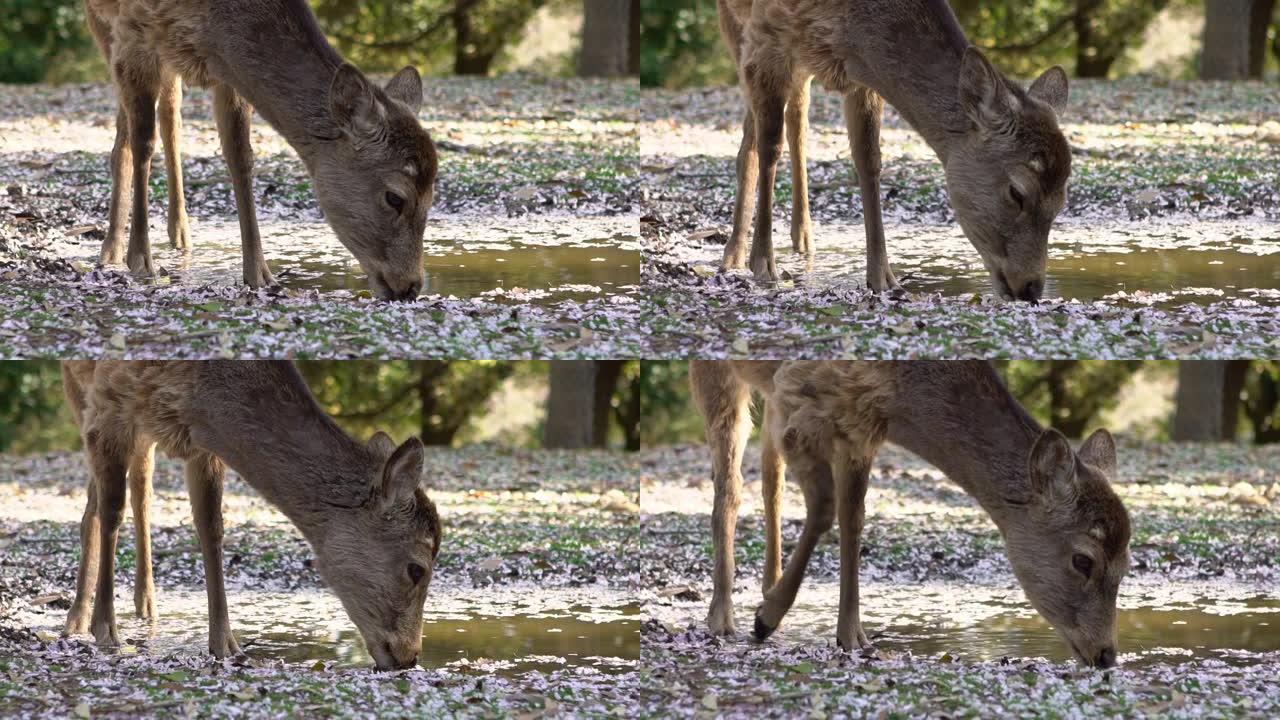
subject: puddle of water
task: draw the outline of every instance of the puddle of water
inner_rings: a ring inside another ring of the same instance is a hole
[[[1061,223],[1052,230],[1046,296],[1089,301],[1118,293],[1144,292],[1165,295],[1154,299],[1157,306],[1247,298],[1280,306],[1280,242],[1274,226],[1229,221],[1177,223],[1152,220],[1138,226]],[[991,293],[988,275],[971,244],[955,226],[892,226],[886,230],[886,239],[895,273],[914,292],[939,292],[947,296]],[[861,225],[840,224],[826,224],[815,231],[818,238],[813,264],[807,267],[803,259],[780,247],[779,264],[806,282],[821,285],[853,282],[861,284],[865,273],[865,236]],[[719,246],[702,246],[694,263],[714,266],[718,261]],[[786,229],[775,231],[781,239],[788,237]]]
[[[915,586],[871,583],[862,586],[862,626],[877,647],[883,650],[935,657],[947,652],[958,659],[970,661],[1040,657],[1059,662],[1073,659],[1070,651],[1051,626],[1029,607],[1017,589],[933,583]],[[1126,606],[1123,601],[1118,613],[1119,660],[1122,665],[1138,667],[1163,662],[1174,663],[1193,658],[1212,658],[1240,666],[1275,659],[1280,650],[1280,598],[1265,596],[1256,591],[1209,593],[1203,587],[1180,592],[1174,583],[1160,583],[1159,599],[1150,592],[1126,592],[1126,596],[1140,605]],[[834,643],[837,616],[838,585],[821,583],[803,590],[770,642],[791,644]],[[760,601],[757,592],[734,595],[740,627],[750,627],[749,614]],[[687,623],[678,613],[689,609],[649,606],[649,613]]]
[[[621,595],[600,598],[547,591],[520,594],[498,590],[482,601],[453,597],[428,597],[419,665],[482,674],[508,674],[582,667],[610,675],[634,670],[640,655],[639,607]],[[257,659],[275,659],[307,665],[319,660],[347,667],[372,667],[360,636],[335,597],[319,591],[264,593],[239,591],[228,594],[232,628],[246,653]],[[196,654],[207,653],[207,616],[204,593],[163,591],[157,598],[161,618],[153,625],[137,620],[120,607],[121,638],[138,647],[138,652],[160,655],[174,652]],[[62,621],[60,612],[40,620],[41,625]]]
[[[1120,609],[1118,620],[1120,660],[1123,665],[1135,666],[1193,658],[1217,658],[1233,664],[1248,664],[1250,654],[1280,651],[1280,602],[1257,598],[1251,610],[1224,615],[1205,608],[1152,608]],[[1003,612],[974,624],[929,623],[928,618],[899,616],[885,626],[871,622],[870,630],[880,635],[873,641],[886,649],[909,650],[916,654],[935,655],[948,651],[958,657],[988,660],[1004,657],[1043,657],[1056,661],[1068,661],[1072,656],[1054,630],[1038,615],[1028,615],[1016,612]]]
[[[426,285],[423,293],[461,297],[483,296],[539,304],[625,293],[639,285],[640,258],[636,224],[626,218],[519,218],[500,225],[488,220],[443,217],[430,220],[425,251]],[[327,224],[277,221],[261,224],[264,250],[269,266],[284,285],[296,289],[361,291],[368,288],[366,277],[352,254],[340,244]],[[168,271],[172,282],[190,285],[240,285],[241,253],[238,225],[233,221],[192,222],[193,250],[189,256],[167,248],[163,227],[153,232],[155,261]],[[96,241],[77,243],[72,255],[89,264],[96,262]]]

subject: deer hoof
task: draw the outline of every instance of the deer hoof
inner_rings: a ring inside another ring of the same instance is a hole
[[[152,259],[148,256],[142,257],[133,257],[128,260],[128,266],[132,274],[139,279],[148,279],[154,276],[154,269]]]
[[[242,651],[239,646],[232,633],[228,631],[220,637],[211,636],[209,646],[210,651],[213,656],[220,659],[241,655]]]
[[[753,633],[756,639],[761,642],[765,640],[776,630],[777,626],[769,626],[762,618],[758,609],[754,621]]]
[[[62,634],[64,637],[75,635],[87,634],[89,630],[89,618],[87,613],[80,613],[72,612],[66,620]]]
[[[714,608],[709,614],[707,620],[709,630],[713,636],[730,636],[734,634],[736,630],[731,608],[727,611]]]
[[[154,596],[149,595],[142,597],[135,597],[135,606],[136,616],[140,619],[151,621],[155,621],[158,617],[155,608]]]
[[[169,229],[170,242],[173,249],[185,251],[191,248],[189,229],[187,220],[184,218],[175,225],[171,225]]]
[[[113,622],[105,622],[96,624],[92,628],[92,632],[99,647],[115,647],[119,645],[117,625]]]

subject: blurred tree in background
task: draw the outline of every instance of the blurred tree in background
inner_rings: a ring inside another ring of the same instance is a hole
[[[54,448],[72,448],[78,446],[79,433],[65,404],[59,364],[55,362],[27,362],[9,361],[0,363],[0,451],[20,453],[38,452]]]
[[[39,82],[46,79],[52,66],[63,64],[81,66],[98,54],[83,16],[82,0],[0,0],[0,82],[21,83]]]
[[[1062,64],[1074,77],[1117,77],[1142,67],[1173,75],[1231,79],[1262,78],[1270,55],[1280,60],[1280,32],[1277,28],[1275,0],[949,0],[970,41],[987,52],[1002,69],[1018,77],[1033,77],[1052,64]],[[644,85],[675,87],[735,83],[735,71],[718,33],[715,0],[645,0],[642,10],[644,33],[642,44],[641,81]],[[1160,16],[1193,18],[1202,23],[1207,12],[1210,22],[1202,34],[1172,32],[1164,41],[1180,43],[1183,49],[1176,62],[1163,66],[1139,55],[1151,27]],[[1206,57],[1201,61],[1201,45]]]
[[[452,446],[481,441],[528,447],[541,446],[547,413],[550,363],[542,361],[301,361],[296,363],[320,405],[347,431],[362,441],[381,429],[399,441],[416,434],[427,444]],[[0,452],[27,453],[78,448],[78,432],[64,402],[59,363],[42,361],[4,361],[0,363]],[[588,423],[595,434],[592,447],[640,448],[640,365],[638,361],[599,361],[609,369],[607,386],[603,385],[599,417],[582,416],[575,419]]]
[[[369,0],[357,3],[346,0],[309,0],[323,31],[338,51],[367,72],[391,72],[410,64],[427,73],[490,74],[526,64],[535,71],[549,75],[574,74],[581,32],[584,0]],[[107,73],[86,25],[82,0],[0,0],[0,81],[17,83],[104,80]],[[626,29],[633,25],[638,36],[639,21],[625,15],[615,22],[607,18],[597,27]],[[532,29],[538,37],[527,37]]]
[[[1102,411],[1112,408],[1117,403],[1119,391],[1142,365],[1142,361],[1088,361],[1070,360],[1046,362],[1014,361],[998,364],[1011,392],[1039,422],[1057,429],[1069,438],[1083,438]]]

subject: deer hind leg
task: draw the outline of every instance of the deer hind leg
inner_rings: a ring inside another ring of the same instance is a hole
[[[128,486],[135,528],[136,574],[134,589],[134,603],[137,617],[153,621],[157,619],[154,588],[149,519],[154,461],[154,444],[150,442],[135,445],[128,469]]]
[[[118,630],[113,603],[116,547],[119,529],[122,522],[126,491],[127,455],[120,451],[121,443],[115,438],[106,436],[100,427],[93,427],[85,434],[86,446],[96,488],[99,546],[97,569],[97,584],[90,623],[90,629],[98,644],[105,647],[119,645]]]
[[[132,163],[132,151],[129,140],[129,119],[122,102],[118,108],[116,120],[116,136],[110,158],[111,193],[108,214],[108,227],[98,261],[104,265],[118,264],[124,261],[124,236],[129,224],[129,200],[133,186]]]
[[[230,628],[223,571],[223,537],[222,496],[225,468],[219,459],[211,455],[200,453],[186,460],[186,483],[192,507],[193,520],[201,546],[208,603],[209,629],[209,650],[218,659],[240,654],[241,650]]]
[[[695,362],[690,367],[695,399],[705,419],[707,440],[712,454],[714,492],[712,521],[713,567],[713,595],[707,619],[709,630],[716,635],[731,635],[735,630],[732,599],[735,574],[734,545],[742,482],[741,465],[751,426],[749,411],[750,389],[731,374],[723,363]]]
[[[251,288],[259,288],[276,283],[269,270],[263,254],[252,189],[252,172],[254,160],[250,137],[250,120],[251,106],[229,86],[221,84],[214,87],[214,110],[224,158],[231,176],[241,231],[243,264],[243,280]]]
[[[807,178],[806,149],[811,77],[796,83],[787,100],[785,120],[787,141],[790,155],[792,186],[792,208],[791,229],[792,245],[794,252],[812,255],[812,233]]]
[[[844,97],[844,106],[848,135],[857,174],[862,202],[867,245],[867,282],[870,289],[876,293],[898,287],[898,283],[889,265],[885,244],[882,215],[880,188],[881,161],[880,148],[880,131],[884,100],[868,87],[857,87]]]
[[[782,149],[786,92],[770,79],[762,76],[749,65],[743,67],[745,80],[750,90],[751,109],[754,119],[759,173],[757,192],[755,227],[749,260],[749,265],[757,281],[771,285],[779,280],[772,241],[773,192],[778,162]]]
[[[755,210],[759,169],[754,116],[749,108],[744,112],[743,135],[736,161],[736,183],[735,200],[730,238],[725,247],[721,266],[722,270],[740,269],[745,267],[747,251],[747,237]]]
[[[765,520],[765,551],[764,558],[763,591],[767,592],[778,582],[782,571],[781,548],[781,504],[785,482],[785,461],[776,444],[776,439],[772,436],[771,423],[762,423],[761,434],[762,456],[762,501]],[[766,417],[768,412],[766,404]]]
[[[732,232],[725,249],[721,266],[722,270],[740,269],[745,267],[747,251],[746,239],[754,214],[758,172],[754,118],[749,105],[749,94],[744,83],[742,91],[744,102],[747,106],[744,112],[742,139],[736,161],[736,182]],[[720,31],[736,68],[740,66],[744,30],[727,0],[718,0],[717,6]]]
[[[162,81],[159,99],[158,119],[164,154],[169,195],[168,200],[168,233],[171,245],[175,249],[190,250],[189,226],[185,203],[183,172],[181,162],[181,114],[182,82],[180,76],[171,73]]]
[[[94,600],[94,589],[98,568],[100,548],[100,526],[97,501],[97,485],[91,470],[86,507],[80,525],[81,555],[77,570],[75,597],[64,625],[63,635],[83,634],[89,632],[91,607]]]
[[[143,51],[120,49],[113,63],[114,74],[128,122],[128,136],[132,165],[132,215],[126,261],[133,275],[144,278],[155,274],[148,233],[148,201],[150,168],[155,146],[156,128],[156,105],[161,83],[161,71],[156,57]]]
[[[778,582],[766,593],[764,603],[757,609],[754,626],[754,635],[759,640],[764,640],[774,632],[787,612],[793,605],[813,551],[822,534],[832,527],[835,509],[832,494],[831,470],[828,462],[808,459],[793,466],[793,475],[804,491],[806,502],[806,517],[801,536]]]
[[[835,489],[837,518],[840,529],[840,598],[837,631],[837,645],[846,652],[854,647],[865,648],[871,645],[860,623],[859,584],[860,541],[865,519],[865,494],[868,487],[871,458],[854,458],[839,455],[832,468]]]

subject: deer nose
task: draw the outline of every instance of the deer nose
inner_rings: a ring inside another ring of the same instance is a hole
[[[1034,279],[1025,283],[1022,288],[1013,293],[1014,297],[1018,300],[1027,302],[1037,305],[1043,291],[1043,282],[1038,279]]]
[[[1113,648],[1108,647],[1102,649],[1099,653],[1096,659],[1096,665],[1101,668],[1110,668],[1116,665],[1116,655]]]
[[[411,301],[418,297],[422,284],[421,276],[395,279],[384,273],[379,273],[378,278],[380,282],[382,299],[389,301]]]

